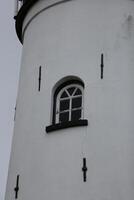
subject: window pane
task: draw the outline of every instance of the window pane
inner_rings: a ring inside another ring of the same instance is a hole
[[[70,109],[69,108],[69,101],[71,100],[68,99],[66,100],[61,100],[60,103],[60,112],[66,110]]]
[[[71,87],[66,90],[68,91],[70,95],[72,95],[75,89],[75,87]]]
[[[80,89],[77,89],[74,95],[81,95],[82,93]]]
[[[82,106],[82,97],[76,97],[78,98],[73,98],[72,101],[72,108],[78,108]]]
[[[69,112],[64,112],[66,113],[60,113],[59,118],[60,123],[61,122],[65,122],[69,121]]]
[[[60,98],[64,98],[68,97],[67,93],[64,91],[61,96]]]
[[[71,114],[71,120],[74,121],[79,120],[81,117],[81,110],[74,110],[76,111],[72,111]]]

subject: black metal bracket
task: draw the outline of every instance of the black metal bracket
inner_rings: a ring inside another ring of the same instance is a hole
[[[101,66],[100,64],[101,68],[101,79],[103,79],[104,67],[104,56],[105,55],[101,54]]]
[[[39,68],[39,75],[38,82],[39,80],[38,85],[38,91],[40,91],[41,87],[41,65]]]
[[[15,194],[15,199],[19,198],[18,197],[19,187],[19,175],[17,175],[16,182],[16,187],[14,188]]]
[[[86,158],[83,158],[83,165],[82,169],[83,173],[83,181],[86,182],[87,180],[87,171],[88,169],[86,163]]]

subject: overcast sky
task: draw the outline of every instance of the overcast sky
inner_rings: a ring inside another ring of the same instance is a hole
[[[15,32],[13,16],[14,6],[14,0],[5,0],[1,2],[0,13],[0,68],[0,200],[4,200],[5,191],[7,175],[11,146],[11,142],[13,133],[14,120],[14,109],[16,101],[17,92],[18,84],[19,72],[20,68],[21,50],[22,47],[18,40]]]

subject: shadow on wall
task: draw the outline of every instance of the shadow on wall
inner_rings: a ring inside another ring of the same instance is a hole
[[[126,16],[125,15],[125,20],[122,25],[123,31],[124,33],[123,38],[126,39],[131,39],[134,32],[134,17],[130,14]]]

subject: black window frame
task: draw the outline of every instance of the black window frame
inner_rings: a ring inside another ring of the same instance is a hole
[[[46,127],[46,131],[47,133],[58,130],[71,127],[82,126],[87,126],[88,124],[88,120],[86,119],[81,119],[74,121],[68,121],[64,122],[56,123],[56,104],[57,96],[62,89],[67,86],[75,84],[79,85],[83,87],[83,91],[84,89],[84,83],[82,81],[78,80],[69,80],[59,85],[56,89],[53,96],[53,106],[52,121],[52,125]]]

